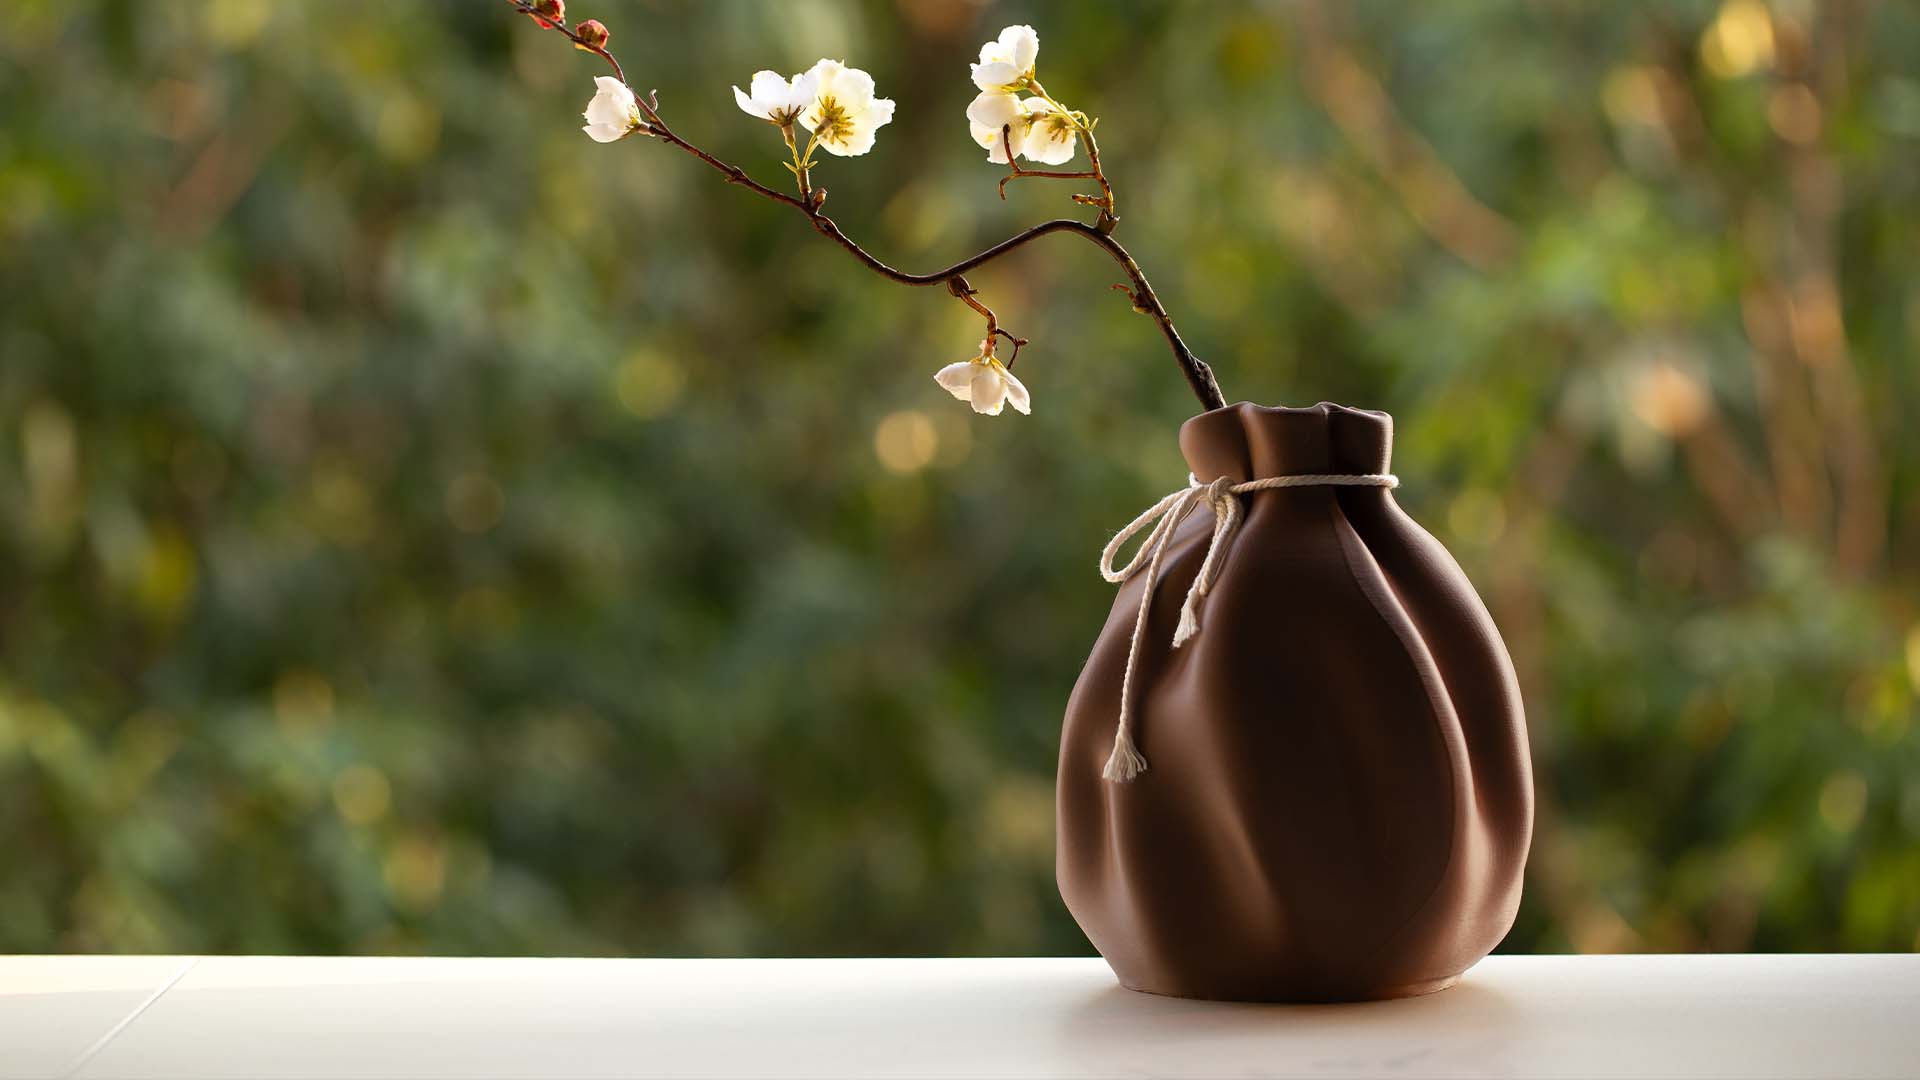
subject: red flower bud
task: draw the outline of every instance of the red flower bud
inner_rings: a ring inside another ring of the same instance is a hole
[[[528,14],[544,28],[551,28],[557,24],[564,26],[565,9],[564,0],[536,0]]]
[[[574,29],[579,40],[576,47],[590,49],[604,49],[610,39],[610,32],[600,21],[589,19],[578,24]]]

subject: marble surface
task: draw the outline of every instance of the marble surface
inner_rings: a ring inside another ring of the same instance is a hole
[[[0,957],[0,1077],[121,1078],[624,1077],[1347,1076],[1920,1077],[1920,955],[1492,957],[1449,990],[1416,1000],[1337,1006],[1234,1005],[1159,998],[1121,990],[1099,959],[753,960],[178,957]]]

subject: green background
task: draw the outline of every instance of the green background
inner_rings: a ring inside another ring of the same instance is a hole
[[[1104,255],[1068,237],[1046,240],[972,278],[1018,334],[1035,415],[977,418],[932,383],[935,368],[971,356],[979,321],[940,289],[905,290],[861,269],[803,222],[655,142],[595,145],[577,130],[597,63],[498,3],[10,0],[0,7],[0,950],[884,955],[1086,952],[1052,885],[1051,778],[1062,704],[1112,599],[1093,558],[1111,532],[1185,477],[1173,435],[1195,406],[1150,322],[1129,312]],[[682,134],[782,185],[778,137],[735,110],[729,85],[830,55],[870,70],[899,110],[871,155],[819,167],[836,219],[885,259],[929,270],[1071,206],[1069,182],[1023,181],[1004,204],[964,125],[968,61],[1005,23],[1035,23],[1048,90],[1097,117],[1129,244],[1232,401],[1353,403],[1396,414],[1401,502],[1457,554],[1507,634],[1527,697],[1542,802],[1527,896],[1507,950],[1913,950],[1920,927],[1920,370],[1920,11],[1910,5],[1709,3],[1234,4],[678,3],[601,0],[616,51]]]

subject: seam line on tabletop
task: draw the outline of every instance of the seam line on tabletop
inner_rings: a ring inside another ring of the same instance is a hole
[[[70,1080],[95,1057],[194,968],[201,958],[196,956],[189,959],[134,1009],[77,1056],[67,1068],[58,1074],[59,1080]]]

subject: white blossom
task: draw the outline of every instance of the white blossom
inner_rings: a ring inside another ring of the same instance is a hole
[[[982,91],[1010,93],[1024,88],[1033,73],[1039,45],[1037,32],[1030,26],[1018,25],[1004,28],[996,41],[985,43],[980,50],[979,62],[970,66],[973,80]]]
[[[814,81],[814,97],[799,118],[799,123],[811,132],[820,145],[837,156],[860,156],[872,149],[877,129],[892,120],[895,104],[891,99],[876,98],[874,82],[868,72],[848,67],[840,62],[822,58],[806,75]]]
[[[1015,94],[987,91],[977,96],[967,109],[971,135],[978,144],[989,151],[988,161],[995,164],[1009,164],[1008,149],[1016,156],[1022,153],[1028,136],[1029,122],[1027,110]]]
[[[595,79],[597,93],[584,110],[583,117],[589,122],[581,129],[597,142],[606,143],[617,141],[641,126],[642,122],[635,98],[631,90],[618,79],[608,76],[600,76]]]
[[[979,355],[972,359],[943,367],[934,376],[936,382],[959,400],[968,402],[977,413],[997,416],[1007,403],[1023,415],[1030,414],[1030,398],[1026,387],[992,354],[992,341],[982,341]]]
[[[751,115],[781,127],[791,126],[814,101],[818,79],[813,72],[798,74],[789,80],[770,70],[762,70],[755,73],[750,82],[750,94],[743,91],[736,85],[732,88],[739,108]]]
[[[1022,103],[1027,119],[1028,131],[1020,152],[1032,161],[1048,165],[1061,165],[1071,160],[1075,153],[1077,127],[1074,120],[1064,111],[1047,99],[1037,96],[1028,98]]]
[[[974,141],[989,151],[989,162],[1009,165],[1008,152],[1045,165],[1062,165],[1074,157],[1079,127],[1076,118],[1044,96],[1019,97],[1019,91],[1039,86],[1033,79],[1039,44],[1037,33],[1028,25],[1006,26],[997,39],[982,45],[979,62],[972,65],[972,79],[981,92],[967,108],[970,132]]]

